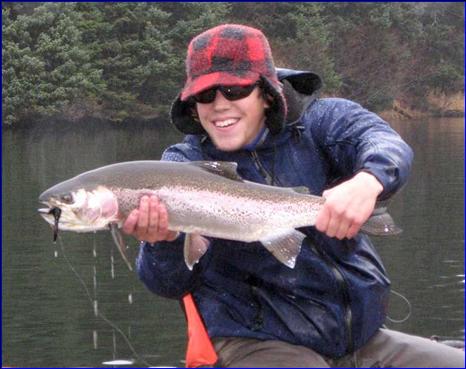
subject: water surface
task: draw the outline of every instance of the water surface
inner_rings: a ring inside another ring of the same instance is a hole
[[[136,125],[132,128],[113,128],[85,125],[60,129],[39,127],[26,131],[3,131],[2,284],[2,352],[4,365],[49,367],[76,366],[103,366],[103,362],[116,359],[131,359],[138,366],[182,366],[186,341],[186,326],[178,302],[158,297],[145,289],[135,273],[129,272],[114,246],[109,233],[85,234],[61,233],[62,243],[52,244],[52,231],[36,212],[38,195],[49,186],[84,171],[115,162],[130,160],[159,159],[164,147],[179,140],[181,136],[169,127]],[[450,338],[462,338],[464,334],[464,129],[463,119],[431,119],[420,121],[393,122],[394,127],[415,150],[415,162],[409,183],[391,204],[390,211],[404,231],[400,236],[374,240],[392,280],[394,289],[410,301],[412,312],[404,323],[388,323],[390,328],[425,336],[437,335]],[[393,295],[390,307],[390,317],[398,321],[406,317],[408,306],[401,298]],[[139,243],[127,237],[134,257]],[[99,314],[103,314],[112,324],[107,323]]]

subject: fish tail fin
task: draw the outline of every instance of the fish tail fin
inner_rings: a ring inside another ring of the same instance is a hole
[[[109,226],[112,237],[124,261],[128,267],[131,272],[133,269],[130,262],[129,261],[126,254],[126,246],[124,242],[123,237],[116,223],[111,223]]]
[[[387,211],[386,207],[379,207],[381,208],[376,208],[371,216],[361,228],[361,231],[369,235],[378,236],[390,236],[400,234],[403,230],[397,226],[391,216]]]
[[[269,251],[282,263],[290,268],[295,268],[296,260],[300,252],[302,242],[306,236],[306,235],[301,232],[294,229],[290,230],[288,229],[281,232],[268,236],[260,241],[264,246]]]

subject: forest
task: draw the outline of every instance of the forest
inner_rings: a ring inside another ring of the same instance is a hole
[[[58,118],[69,123],[92,117],[128,124],[137,119],[166,119],[172,101],[184,83],[186,49],[191,38],[208,28],[223,23],[238,23],[260,28],[269,39],[276,66],[314,71],[322,76],[324,83],[320,96],[338,96],[351,99],[376,112],[392,108],[396,101],[410,108],[435,114],[442,114],[430,106],[429,95],[444,96],[464,93],[464,6],[462,2],[439,3],[389,2],[377,3],[284,3],[173,2],[161,3],[135,2],[46,2],[40,3],[2,2],[2,124],[16,127],[23,122]]]

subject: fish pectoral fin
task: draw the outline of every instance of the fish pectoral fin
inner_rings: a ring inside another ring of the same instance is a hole
[[[306,236],[306,235],[299,231],[293,229],[291,230],[286,230],[282,232],[271,235],[266,238],[261,239],[260,241],[264,246],[269,251],[281,262],[290,268],[295,268],[296,259],[300,252],[302,242]]]
[[[126,246],[124,242],[123,237],[116,223],[109,223],[109,228],[116,246],[120,253],[124,261],[128,267],[131,272],[133,270],[131,265],[127,257],[126,252]]]
[[[190,271],[194,266],[205,253],[207,251],[209,244],[209,240],[202,236],[198,234],[192,233],[187,233],[185,237],[184,246],[184,258],[186,265]]]

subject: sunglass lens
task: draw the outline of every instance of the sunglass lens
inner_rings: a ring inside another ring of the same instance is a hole
[[[252,91],[255,87],[255,83],[251,85],[245,86],[234,86],[222,87],[221,90],[226,99],[233,100],[238,100],[246,97],[250,95]]]
[[[194,95],[194,100],[197,102],[202,103],[204,104],[213,102],[215,98],[216,94],[216,88],[212,88],[207,90],[206,90]]]
[[[194,101],[205,104],[211,103],[215,100],[217,88],[221,92],[225,98],[231,101],[238,100],[246,97],[250,95],[253,90],[258,83],[253,84],[245,86],[235,85],[237,86],[222,86],[214,87],[210,89],[203,91],[193,96]]]

